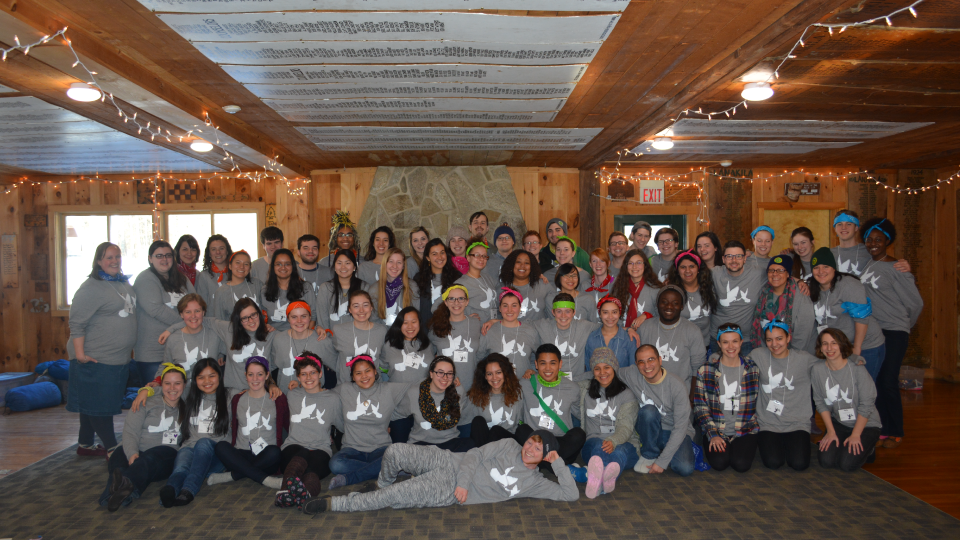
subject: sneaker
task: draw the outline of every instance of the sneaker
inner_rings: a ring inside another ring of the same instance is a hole
[[[89,457],[107,457],[107,452],[106,448],[99,444],[94,446],[84,446],[82,445],[78,446],[76,453],[80,456]]]
[[[602,460],[599,456],[594,456],[589,459],[587,470],[587,479],[585,493],[588,498],[593,499],[599,495],[602,481],[604,466]]]
[[[571,464],[567,466],[576,483],[587,483],[587,470],[581,467],[577,464]]]
[[[634,468],[635,472],[642,474],[649,474],[649,466],[653,465],[656,461],[656,459],[648,459],[641,456],[638,461]]]
[[[328,496],[322,497],[312,498],[305,503],[302,510],[303,513],[309,515],[315,515],[323,512],[329,509],[332,497]]]
[[[345,476],[341,474],[339,475],[335,475],[330,481],[328,486],[328,490],[336,489],[347,485],[347,480]]]
[[[222,473],[213,473],[209,475],[206,481],[207,485],[211,486],[223,483],[235,481],[234,480],[231,472],[224,472]]]
[[[160,489],[159,494],[160,500],[164,508],[170,508],[174,506],[174,501],[176,500],[177,494],[174,487],[170,485],[165,485]]]
[[[901,437],[891,437],[886,438],[883,442],[883,448],[892,449],[899,447],[901,445],[903,438]]]
[[[874,448],[882,448],[886,438],[885,436],[881,436],[876,443]]]
[[[620,465],[614,462],[609,464],[604,468],[602,476],[602,485],[604,493],[611,493],[615,488],[616,481],[621,471]]]

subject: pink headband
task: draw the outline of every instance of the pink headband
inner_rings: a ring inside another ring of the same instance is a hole
[[[679,265],[682,259],[686,257],[690,258],[696,262],[698,267],[702,265],[702,259],[694,253],[693,250],[682,252],[682,253],[676,257],[675,262],[676,265],[679,269]]]
[[[297,356],[294,361],[305,360],[312,360],[316,364],[322,378],[323,370],[322,363],[316,358],[308,356]]]
[[[603,304],[610,302],[616,304],[621,314],[623,313],[622,305],[620,301],[616,298],[611,296],[606,296],[601,298],[597,305],[598,315]]]
[[[508,287],[503,287],[500,289],[504,292],[501,292],[498,298],[498,305],[506,295],[513,295],[518,298],[521,303],[523,302],[523,296],[517,291]]]
[[[373,365],[374,361],[372,357],[368,355],[358,355],[353,358],[346,363],[347,368],[351,368],[355,363],[360,360],[364,360],[368,361]]]

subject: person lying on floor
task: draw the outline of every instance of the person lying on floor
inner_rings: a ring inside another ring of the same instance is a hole
[[[463,453],[456,453],[433,446],[422,446],[400,443],[391,445],[384,454],[377,484],[379,489],[367,492],[355,492],[345,496],[315,498],[306,502],[302,511],[307,514],[316,514],[326,511],[343,512],[370,511],[385,508],[401,509],[450,506],[455,503],[466,504],[494,503],[516,498],[539,498],[572,502],[579,498],[579,491],[564,461],[558,454],[559,443],[556,437],[546,430],[539,430],[532,433],[522,446],[512,439],[506,438]],[[548,480],[539,472],[538,467],[542,461],[549,463],[560,484]],[[415,477],[400,483],[394,483],[402,470]]]

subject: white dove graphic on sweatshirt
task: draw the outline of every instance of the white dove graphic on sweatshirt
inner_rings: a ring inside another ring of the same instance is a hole
[[[490,471],[491,478],[502,486],[507,492],[509,497],[513,497],[519,493],[519,489],[516,484],[518,480],[516,477],[508,476],[513,467],[508,467],[502,474],[498,468],[492,468]]]
[[[718,300],[719,304],[724,307],[729,307],[732,303],[736,301],[739,294],[739,285],[730,290],[730,285],[729,281],[726,285],[726,297]]]
[[[314,412],[316,408],[316,404],[307,405],[306,398],[305,396],[302,400],[300,413],[290,415],[290,421],[293,423],[301,423],[304,419],[308,419]]]
[[[339,304],[336,312],[330,314],[330,320],[334,322],[339,322],[343,316],[345,316],[347,313],[348,302],[345,301]]]
[[[172,309],[176,309],[179,302],[185,295],[185,294],[178,293],[174,292],[167,293],[170,297],[170,301],[164,304],[168,307]]]
[[[856,276],[859,276],[859,271],[858,269],[859,263],[854,263],[854,259],[843,260],[838,258],[838,271],[842,273],[850,273]]]
[[[170,430],[174,423],[174,417],[172,416],[168,418],[166,415],[166,411],[165,410],[161,412],[161,415],[158,426],[148,426],[148,432],[152,433],[163,432]],[[180,426],[178,422],[174,428],[175,431],[179,431]]]
[[[127,317],[135,312],[136,302],[136,298],[131,296],[130,294],[124,294],[120,296],[122,296],[124,300],[124,308],[118,312],[118,316],[122,318],[126,318]]]
[[[354,411],[346,413],[346,416],[348,420],[354,421],[363,416],[372,415],[378,418],[382,418],[382,414],[378,413],[379,403],[374,406],[370,400],[364,402],[359,394],[357,396],[357,407]],[[370,412],[367,412],[369,408]]]
[[[202,400],[199,407],[198,415],[190,419],[190,423],[195,426],[199,426],[201,422],[209,421],[213,421],[213,406],[212,402],[208,408],[204,408]]]
[[[830,380],[825,381],[826,396],[824,399],[825,405],[830,406],[839,399],[839,384],[832,387],[830,385]]]
[[[589,418],[594,418],[602,415],[604,410],[607,406],[609,400],[597,400],[596,406],[591,409],[587,409],[586,414]]]
[[[246,423],[241,429],[242,434],[245,436],[249,436],[252,430],[257,428],[260,422],[260,417],[261,415],[259,411],[255,414],[251,414],[249,406],[245,414],[246,419]]]
[[[677,357],[676,352],[679,347],[670,348],[668,343],[660,344],[660,339],[658,335],[656,346],[660,355],[664,361],[670,361],[679,362],[679,358]]]
[[[815,315],[818,325],[823,326],[829,326],[829,319],[836,319],[837,317],[832,315],[831,309],[827,306],[818,304],[814,306],[815,308]]]
[[[558,417],[562,417],[564,413],[561,408],[562,406],[562,400],[557,400],[554,404],[552,395],[544,397],[542,393],[542,388],[539,388],[537,391],[546,406],[554,410]],[[538,403],[537,407],[529,409],[531,416],[538,417],[544,415],[544,410]]]
[[[256,344],[255,342],[252,342],[247,345],[243,346],[239,353],[232,354],[232,358],[234,362],[238,363],[242,363],[248,358],[253,355]]]
[[[652,400],[646,397],[645,391],[641,391],[641,398],[640,400],[641,406],[652,405],[656,407],[661,416],[665,417],[666,415],[663,405],[658,405]]]
[[[402,372],[406,370],[408,366],[412,369],[418,369],[429,366],[424,362],[425,354],[415,351],[409,352],[402,350],[402,361],[393,365],[393,369],[398,372]]]
[[[878,282],[881,276],[875,276],[875,273],[872,271],[866,271],[859,277],[864,286],[869,285],[875,289],[879,289]]]
[[[376,359],[377,349],[370,347],[369,348],[367,343],[363,344],[362,346],[358,345],[357,337],[355,335],[354,343],[354,347],[355,351],[353,357],[366,354],[372,357],[370,358]]]
[[[272,431],[272,427],[270,424],[271,415],[263,415],[261,418],[260,427],[269,431]]]
[[[687,306],[690,315],[689,318],[690,321],[694,321],[705,317],[709,317],[710,311],[708,307],[699,305],[693,306],[688,299]]]
[[[289,299],[285,305],[280,303],[280,298],[278,297],[277,303],[272,315],[271,319],[275,321],[282,322],[287,320],[286,313],[286,309],[289,305]]]
[[[493,289],[487,288],[479,281],[479,287],[486,296],[486,300],[480,302],[480,307],[485,309],[489,309],[493,303],[495,299],[495,295]]]
[[[290,359],[289,367],[283,367],[282,370],[283,375],[291,377],[295,375],[295,369],[293,366],[296,360],[296,356],[295,356],[293,347],[291,345],[289,352],[289,361]]]
[[[737,389],[740,382],[736,380],[732,383],[728,383],[725,373],[723,376],[723,391],[720,397],[721,401],[722,401],[724,410],[730,410],[737,411],[739,408],[739,403],[737,399]]]
[[[770,394],[774,388],[784,388],[790,390],[794,390],[792,383],[793,378],[784,378],[784,373],[780,373],[775,376],[772,372],[772,366],[768,368],[768,379],[770,384],[763,384],[761,385],[764,392]]]
[[[440,298],[442,294],[442,290],[441,284],[435,284],[431,282],[431,304],[436,302]]]
[[[184,340],[184,348],[185,360],[181,366],[189,373],[193,365],[197,362],[199,353],[199,346],[192,349],[188,349],[186,342]]]
[[[538,300],[534,299],[532,300],[528,297],[522,301],[521,306],[521,312],[518,318],[522,318],[526,316],[528,312],[539,312],[538,304]]]
[[[514,425],[509,411],[505,413],[503,406],[494,411],[491,402],[488,406],[488,410],[490,413],[491,421],[487,422],[487,427],[491,428],[495,426],[504,424],[508,426]]]

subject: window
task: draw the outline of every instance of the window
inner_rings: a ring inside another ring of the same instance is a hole
[[[178,240],[182,235],[189,234],[195,237],[201,249],[198,267],[203,268],[203,251],[210,236],[214,234],[221,234],[227,238],[233,251],[245,250],[251,255],[251,259],[256,260],[258,256],[259,240],[258,213],[250,210],[224,211],[204,211],[182,212],[171,210],[166,212],[167,237],[171,245],[175,245]]]
[[[616,231],[621,231],[629,238],[631,237],[633,226],[637,221],[647,221],[651,226],[652,230],[650,239],[648,245],[652,247],[659,254],[659,247],[655,244],[654,239],[658,231],[663,228],[673,228],[678,232],[680,239],[680,245],[677,249],[683,249],[686,237],[686,215],[618,215],[614,217],[614,227]]]

